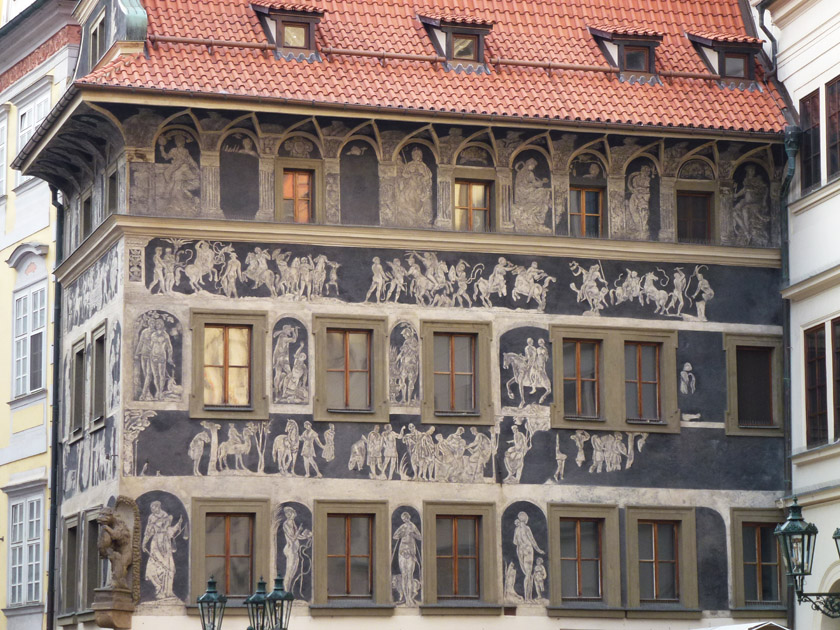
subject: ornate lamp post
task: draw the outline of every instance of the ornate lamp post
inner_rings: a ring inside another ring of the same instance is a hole
[[[801,508],[794,497],[786,522],[776,526],[775,535],[780,543],[788,577],[792,579],[798,603],[808,602],[814,610],[832,618],[840,618],[840,593],[804,593],[804,578],[811,574],[815,549],[815,543],[818,532],[817,527],[803,519]],[[833,535],[839,556],[840,554],[840,527]]]
[[[288,630],[292,606],[294,599],[293,593],[284,591],[283,578],[279,576],[275,578],[273,591],[266,597],[266,607],[268,611],[268,620],[273,630]]]
[[[266,584],[262,577],[258,582],[256,592],[247,598],[244,603],[247,609],[250,625],[248,630],[267,630],[266,625],[267,610],[266,605]]]
[[[197,603],[199,608],[202,630],[221,630],[227,599],[225,595],[218,593],[215,578],[211,576],[207,584],[207,589],[205,593],[198,598]]]

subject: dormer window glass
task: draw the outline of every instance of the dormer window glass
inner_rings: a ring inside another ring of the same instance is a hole
[[[730,78],[748,78],[748,65],[751,55],[740,53],[734,53],[728,52],[724,53],[722,65],[722,76]]]
[[[310,7],[306,7],[293,3],[276,2],[275,0],[252,0],[251,7],[259,18],[267,39],[276,46],[275,56],[279,58],[314,61],[319,59],[316,48],[316,27],[323,16],[323,12]]]
[[[100,15],[92,22],[90,29],[89,56],[89,62],[90,68],[93,68],[104,55],[106,51],[107,42],[105,30],[106,25],[105,18],[105,13],[103,10]]]
[[[484,65],[484,55],[486,43],[486,37],[493,27],[493,22],[473,16],[436,15],[418,15],[418,19],[425,27],[437,54],[446,59],[446,68],[460,71],[484,73],[489,72],[488,68]]]
[[[452,41],[452,57],[455,60],[470,61],[478,61],[478,35],[453,34]]]
[[[281,22],[282,36],[282,48],[287,48],[308,50],[312,47],[309,42],[309,24],[293,22]]]
[[[624,53],[623,62],[623,70],[637,72],[649,72],[650,64],[650,50],[648,47],[634,46],[623,46]]]

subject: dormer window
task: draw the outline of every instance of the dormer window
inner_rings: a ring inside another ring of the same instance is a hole
[[[724,53],[721,65],[722,70],[721,75],[725,77],[738,78],[748,78],[748,62],[750,61],[751,55],[740,53]]]
[[[494,22],[473,16],[462,16],[435,14],[417,16],[426,28],[437,54],[447,59],[447,69],[453,69],[457,71],[478,72],[489,72],[484,62],[485,38],[492,28]]]
[[[323,15],[322,11],[316,8],[295,3],[288,3],[281,0],[252,0],[251,6],[257,14],[264,29],[267,39],[276,46],[277,57],[311,61],[319,59],[316,48],[316,27]]]
[[[605,58],[610,65],[619,69],[622,80],[632,77],[636,77],[644,81],[655,80],[656,69],[655,58],[655,49],[663,39],[663,34],[646,28],[628,26],[599,24],[588,26],[588,30],[594,37]]]
[[[706,32],[687,32],[686,35],[700,55],[702,60],[710,72],[717,74],[728,83],[740,83],[751,82],[755,80],[755,56],[760,50],[761,40],[749,36]]]

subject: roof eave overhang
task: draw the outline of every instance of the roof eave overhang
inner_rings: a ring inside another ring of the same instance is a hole
[[[62,96],[23,148],[14,159],[11,164],[11,168],[19,170],[25,174],[40,153],[43,148],[58,131],[64,123],[73,113],[83,100],[82,95],[76,85],[72,85]]]

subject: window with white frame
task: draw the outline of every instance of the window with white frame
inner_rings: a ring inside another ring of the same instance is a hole
[[[10,499],[9,519],[9,606],[22,605],[40,602],[42,598],[42,524],[43,502],[42,495],[29,496]]]
[[[6,182],[7,160],[7,123],[5,119],[0,120],[0,198],[6,195]]]
[[[46,287],[43,283],[19,291],[15,294],[14,303],[13,385],[13,394],[16,398],[44,388],[47,299]]]
[[[35,98],[25,104],[19,106],[18,113],[18,127],[17,152],[19,153],[34,134],[38,127],[47,115],[50,109],[50,93],[48,90],[43,93],[38,94]],[[18,171],[18,183],[22,183],[31,179],[31,177],[23,176]]]

